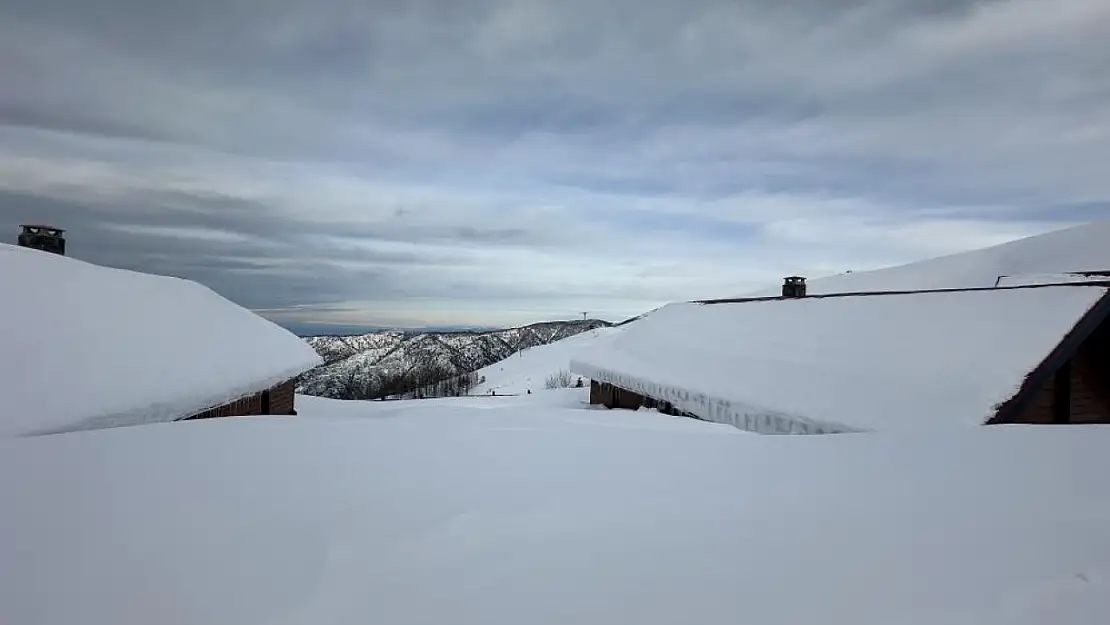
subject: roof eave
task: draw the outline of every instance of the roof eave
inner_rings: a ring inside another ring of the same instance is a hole
[[[1013,423],[1029,408],[1039,391],[1060,368],[1065,363],[1074,356],[1080,346],[1110,315],[1110,290],[1107,290],[1103,295],[1079,320],[1042,362],[1027,375],[1018,391],[1009,399],[999,405],[994,415],[987,419],[984,424],[989,425]]]

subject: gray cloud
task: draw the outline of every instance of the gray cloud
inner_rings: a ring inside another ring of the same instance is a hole
[[[94,262],[197,279],[230,297],[288,322],[385,323],[514,323],[593,309],[618,319],[675,298],[715,296],[757,288],[785,273],[857,269],[974,247],[1110,214],[1110,180],[1102,171],[1110,155],[1110,70],[1102,50],[1110,35],[1110,2],[1058,0],[1049,11],[1037,0],[945,0],[610,2],[332,0],[106,1],[0,2],[0,227],[11,232],[20,220],[55,221],[71,229],[74,254]]]

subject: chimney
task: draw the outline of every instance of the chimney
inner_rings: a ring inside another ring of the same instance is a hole
[[[18,237],[18,245],[64,256],[66,240],[63,235],[66,230],[44,225],[21,225],[22,232]]]
[[[806,278],[798,276],[785,277],[782,289],[782,298],[804,298],[806,295]]]

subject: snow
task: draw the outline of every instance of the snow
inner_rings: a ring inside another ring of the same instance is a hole
[[[1100,221],[981,249],[873,271],[856,272],[808,280],[807,293],[812,294],[847,292],[986,287],[994,286],[999,276],[1110,270],[1110,221]],[[755,295],[780,295],[782,285],[776,285]]]
[[[1006,287],[1029,286],[1071,283],[1110,282],[1110,277],[1092,276],[1070,273],[1035,273],[1026,274],[999,276],[996,283],[997,287]]]
[[[0,436],[106,427],[172,420],[249,395],[295,376],[320,362],[315,352],[299,338],[198,284],[184,280],[102,267],[69,258],[14,246],[0,245],[0,292],[5,293],[0,311],[0,396],[4,397],[4,419],[0,421]]]
[[[728,304],[671,304],[627,326],[606,343],[582,351],[571,364],[573,372],[674,403],[675,407],[706,419],[764,433],[821,433],[865,430],[926,429],[979,425],[994,414],[996,405],[1015,395],[1024,379],[1108,290],[1098,286],[1062,286],[1040,288],[760,301]]]
[[[471,394],[484,394],[492,390],[500,394],[522,394],[531,389],[534,393],[545,389],[545,382],[549,376],[569,369],[569,363],[573,354],[619,332],[619,328],[600,328],[579,334],[545,345],[531,347],[499,362],[476,371],[479,380],[485,377],[485,383],[476,386],[471,390]],[[589,380],[584,381],[587,385]]]
[[[804,623],[1034,625],[1102,624],[1110,612],[1110,465],[1110,428],[1095,426],[978,428],[933,435],[868,434],[827,437],[760,437],[694,422],[686,432],[638,425],[651,415],[544,406],[462,411],[456,402],[402,402],[418,412],[410,418],[358,418],[350,411],[378,404],[316,400],[297,418],[223,419],[0,440],[0,623],[112,625],[427,623],[490,625]]]
[[[299,416],[317,419],[415,418],[428,416],[441,417],[448,411],[455,418],[491,417],[496,418],[520,418],[530,420],[530,429],[584,423],[613,428],[622,428],[704,432],[708,430],[721,429],[733,433],[743,433],[725,425],[666,415],[653,410],[641,409],[637,411],[609,411],[603,407],[589,405],[589,388],[570,388],[537,392],[532,395],[477,395],[466,397],[434,398],[419,400],[379,401],[343,401],[311,396],[297,396]]]
[[[329,336],[313,337],[306,340],[329,362],[298,380],[298,390],[307,394],[329,397],[344,397],[350,376],[373,387],[385,376],[396,373],[437,367],[452,375],[468,373],[513,355],[521,349],[549,343],[605,324],[596,320],[571,320],[552,322],[542,322],[521,327],[481,332],[419,333],[385,331],[356,336]]]

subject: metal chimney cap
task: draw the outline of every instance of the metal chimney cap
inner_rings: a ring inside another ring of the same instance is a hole
[[[53,226],[41,224],[22,224],[20,227],[24,230],[42,230],[51,231],[60,234],[64,233],[67,230],[59,228]]]

